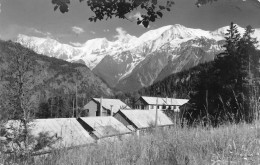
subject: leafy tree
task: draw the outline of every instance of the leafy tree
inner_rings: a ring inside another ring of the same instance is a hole
[[[137,9],[141,10],[142,12],[142,16],[141,14],[142,19],[137,18],[137,24],[141,24],[145,27],[148,27],[149,23],[154,21],[159,18],[163,17],[163,12],[166,11],[170,11],[172,6],[175,2],[172,0],[170,0],[158,2],[158,0],[78,0],[81,2],[85,1],[91,10],[93,13],[94,11],[94,16],[90,16],[89,20],[92,21],[96,22],[98,20],[110,19],[114,17],[116,17],[122,19],[127,19],[127,15]],[[54,5],[54,10],[60,9],[59,10],[63,13],[68,12],[69,8],[70,0],[51,0]]]
[[[33,75],[35,74],[32,68],[32,62],[31,62],[29,57],[29,53],[27,49],[20,49],[20,47],[15,44],[14,47],[10,48],[13,52],[12,56],[10,56],[11,60],[11,64],[9,72],[10,77],[9,78],[10,80],[8,85],[6,86],[9,91],[9,101],[10,107],[12,107],[14,112],[13,113],[12,119],[20,120],[22,124],[23,128],[19,135],[20,135],[23,140],[25,149],[24,151],[27,156],[29,153],[29,123],[33,116],[33,114],[35,107],[35,100],[33,97],[33,93],[32,89],[35,84],[34,80],[33,79]]]
[[[135,10],[139,10],[142,12],[141,19],[137,17],[137,24],[141,24],[145,27],[147,28],[148,27],[150,22],[155,22],[157,18],[158,19],[163,17],[163,12],[166,11],[171,11],[171,7],[175,4],[173,0],[162,1],[158,0],[79,0],[79,2],[81,2],[85,1],[91,10],[93,13],[94,11],[94,16],[90,16],[89,20],[92,21],[96,22],[98,20],[110,19],[114,17],[116,17],[122,19],[128,19],[127,15]],[[58,8],[59,9],[61,13],[65,13],[69,11],[70,0],[52,0],[52,5],[53,3],[54,7],[55,12]],[[211,3],[218,0],[196,0],[198,1],[194,4],[198,7],[199,7],[208,3]]]
[[[39,146],[41,142],[37,141],[37,137],[32,136],[30,131],[31,127],[31,122],[35,115],[35,110],[37,106],[38,101],[33,89],[38,83],[35,76],[41,71],[34,67],[34,64],[30,56],[31,51],[22,47],[17,43],[6,43],[3,47],[9,51],[3,51],[9,53],[5,54],[9,62],[8,66],[4,69],[6,75],[4,83],[4,87],[1,91],[1,96],[5,95],[2,101],[6,103],[1,105],[1,111],[6,112],[8,122],[4,123],[4,127],[1,129],[0,136],[5,137],[5,141],[0,143],[4,145],[2,152],[11,154],[9,155],[10,161],[14,158],[22,160],[29,158],[30,154],[35,151],[40,149]]]
[[[50,118],[51,117],[49,104],[46,102],[41,102],[39,105],[38,112],[36,114],[36,118]]]
[[[70,95],[70,94],[62,95],[64,96],[58,95],[51,97],[46,101],[42,101],[39,105],[38,110],[35,116],[37,118],[69,118],[73,116],[73,106],[76,107],[75,104],[75,94]],[[84,97],[80,96],[78,96],[78,110],[81,116],[85,116],[85,112],[81,112],[83,111],[82,106],[83,108],[85,102]]]

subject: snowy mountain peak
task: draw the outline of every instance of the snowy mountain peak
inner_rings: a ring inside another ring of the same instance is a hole
[[[101,49],[107,49],[105,48],[109,47],[109,41],[105,38],[95,38],[97,39],[92,39],[85,42],[82,46],[82,48],[83,50],[91,52],[91,51]]]
[[[94,38],[96,39],[91,39],[86,41],[84,44],[85,45],[91,44],[94,43],[99,43],[103,44],[104,43],[108,43],[108,40],[105,38]]]
[[[224,37],[227,32],[227,30],[231,27],[229,26],[225,26],[223,27],[222,27],[211,32],[212,35],[216,36],[220,36]],[[243,33],[244,35],[245,29],[236,24],[235,24],[237,27],[238,31],[241,35],[242,37]]]
[[[189,28],[179,24],[170,25],[147,31],[139,37],[133,36],[129,34],[120,27],[115,30],[119,33],[114,38],[114,40],[110,41],[105,38],[97,38],[89,40],[82,44],[78,43],[70,43],[76,45],[63,44],[51,38],[45,38],[31,37],[19,34],[16,41],[38,53],[58,58],[72,62],[77,62],[84,63],[97,75],[107,82],[112,87],[122,90],[135,90],[143,86],[149,85],[156,80],[158,75],[161,78],[172,73],[187,69],[201,62],[209,61],[214,59],[215,54],[223,50],[222,46],[225,34],[229,26],[223,27],[213,31],[208,31],[200,29]],[[260,40],[260,29],[256,29],[253,36]],[[243,36],[244,29],[238,26],[239,31]],[[167,67],[160,75],[160,73],[167,65]]]
[[[29,44],[30,43],[41,44],[47,40],[46,38],[41,38],[30,36],[31,37],[22,34],[18,34],[17,39],[16,41],[19,42],[28,43]]]
[[[72,46],[67,44],[63,44],[53,39],[48,37],[44,38],[34,37],[28,36],[21,34],[20,33],[17,37],[16,42],[18,42],[24,46],[34,50],[36,53],[47,55],[51,57],[55,57],[60,59],[67,60],[80,53],[80,50]]]
[[[187,31],[188,29],[188,28],[184,26],[179,24],[174,24],[176,25],[171,25],[171,26],[170,30],[179,31]]]
[[[185,38],[189,38],[193,36],[194,35],[192,29],[190,29],[178,24],[177,24],[175,25],[174,25],[168,30],[163,33],[163,34],[167,33],[171,33],[171,36],[169,36],[173,39],[178,38],[182,39]]]
[[[161,34],[167,30],[171,29],[173,25],[166,25],[168,26],[164,26],[160,28],[148,31],[143,34],[138,38],[140,40],[138,41],[145,42],[151,40],[153,40],[159,37],[160,37]]]
[[[82,44],[75,45],[63,44],[55,40],[50,38],[46,38],[32,37],[20,34],[17,38],[16,42],[18,42],[27,47],[32,49],[38,53],[43,54],[54,57],[73,62],[74,61],[84,61],[87,66],[91,69],[95,68],[99,63],[105,56],[110,56],[118,62],[127,60],[124,58],[131,58],[133,62],[126,68],[126,72],[121,74],[125,76],[132,71],[134,67],[148,56],[154,52],[163,51],[171,49],[175,49],[179,47],[181,43],[185,42],[192,39],[203,38],[211,39],[219,41],[224,39],[224,36],[229,26],[222,27],[214,31],[207,31],[199,29],[188,28],[184,26],[179,24],[174,25],[169,25],[161,27],[157,29],[150,30],[146,32],[139,37],[133,36],[129,34],[121,28],[117,28],[118,35],[116,35],[114,41],[110,41],[105,38],[97,38],[89,40]],[[257,29],[254,36],[260,39],[260,30]],[[244,29],[238,26],[239,32],[243,33]],[[125,52],[131,54],[127,57]]]

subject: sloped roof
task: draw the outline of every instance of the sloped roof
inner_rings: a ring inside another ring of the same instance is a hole
[[[94,140],[84,128],[78,122],[75,118],[57,118],[53,119],[38,119],[33,121],[34,125],[35,124],[34,128],[32,132],[33,134],[37,134],[41,132],[42,131],[48,131],[55,134],[57,133],[57,136],[62,138],[62,139],[59,145],[65,146],[67,146],[65,147],[82,145],[92,143],[94,142]]]
[[[93,133],[99,138],[101,138],[113,136],[123,134],[131,133],[131,131],[120,122],[118,120],[111,116],[103,116],[101,117],[81,117],[80,119],[88,125],[94,130]]]
[[[158,97],[158,105],[179,105],[179,106],[184,104],[188,102],[190,100],[186,99],[180,99],[170,98],[166,98]],[[146,102],[150,105],[157,105],[157,97],[153,97],[141,96],[144,100]]]
[[[151,127],[151,123],[153,125],[155,124],[155,120],[156,110],[121,110],[117,113],[123,113],[123,115],[127,118],[139,129]],[[157,122],[158,126],[174,125],[173,124],[173,122],[160,110],[158,110],[158,118]]]
[[[115,113],[119,110],[122,109],[130,109],[130,107],[128,107],[125,103],[118,99],[110,99],[102,98],[102,106],[105,108],[110,110],[111,108],[111,104],[112,106],[114,114]],[[100,103],[100,98],[92,98],[96,101]]]
[[[56,136],[60,139],[55,142],[52,147],[56,148],[65,147],[69,147],[83,145],[87,144],[92,143],[95,141],[89,134],[78,122],[75,118],[55,118],[51,119],[36,119],[29,123],[29,129],[31,130],[31,134],[36,137],[41,133],[47,132],[51,136]],[[18,121],[17,121],[13,121],[9,122],[9,125],[11,125],[11,122],[14,127],[18,128],[22,125],[18,124]]]

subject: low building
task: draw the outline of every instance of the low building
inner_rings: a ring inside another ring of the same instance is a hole
[[[118,110],[123,109],[131,109],[125,103],[118,99],[114,99],[98,98],[92,98],[84,107],[84,109],[88,115],[88,116],[110,116],[114,114],[117,113]],[[100,109],[102,103],[102,114],[100,115]],[[112,112],[113,114],[111,114],[111,110]]]
[[[56,118],[52,119],[39,119],[33,120],[32,127],[32,133],[33,135],[37,135],[42,132],[47,132],[51,135],[56,135],[54,136],[60,137],[61,140],[57,143],[54,145],[58,148],[62,147],[66,147],[79,146],[92,143],[95,141],[89,134],[80,124],[77,120],[76,118]]]
[[[133,128],[137,130],[140,130],[149,128],[155,126],[156,111],[144,110],[119,110],[114,116],[117,120],[124,124],[125,126],[129,128]],[[158,110],[157,117],[157,125],[158,127],[171,126],[173,125],[173,122],[168,118],[166,114],[165,114],[160,110]]]
[[[34,137],[36,139],[41,136],[48,137],[52,139],[52,144],[40,150],[40,152],[43,151],[47,151],[53,149],[53,148],[58,149],[70,147],[82,146],[90,144],[95,142],[95,138],[94,140],[90,135],[89,132],[84,129],[78,121],[74,118],[55,118],[51,119],[36,119],[29,123],[28,126],[29,124],[30,135]],[[18,120],[11,120],[7,123],[6,127],[8,131],[12,134],[13,131],[14,133],[18,130],[22,131],[23,127],[23,124]],[[31,145],[35,145],[37,143],[30,143]]]
[[[115,137],[118,136],[118,137],[132,133],[133,132],[115,118],[111,116],[103,116],[101,117],[82,117],[78,118],[78,122],[83,126],[85,130],[87,130],[92,137],[97,140],[105,138]]]
[[[184,104],[188,102],[190,100],[186,99],[181,99],[171,98],[153,97],[142,96],[136,101],[134,109],[151,110],[155,110],[156,108],[160,110],[166,110],[164,109],[174,110],[175,112],[179,112],[179,107]]]

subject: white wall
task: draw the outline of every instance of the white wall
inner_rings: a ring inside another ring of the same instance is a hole
[[[89,111],[88,116],[96,116],[97,107],[98,109],[97,103],[92,100],[91,101],[87,103],[84,107],[84,109],[88,109]]]

